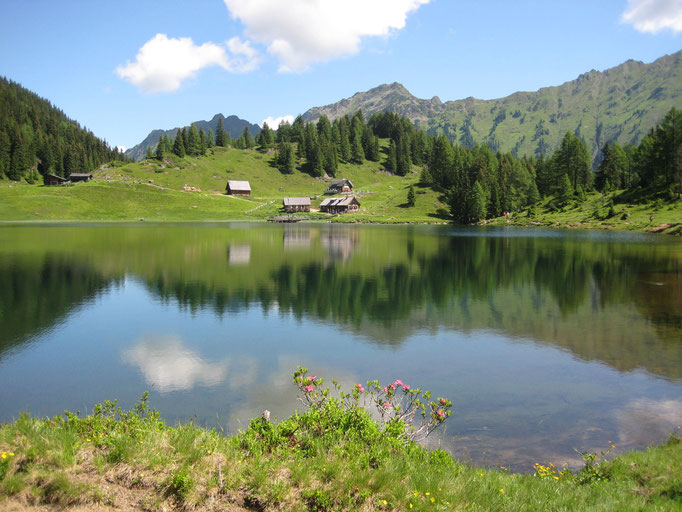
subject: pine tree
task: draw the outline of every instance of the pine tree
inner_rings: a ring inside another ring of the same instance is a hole
[[[166,152],[164,141],[163,139],[160,139],[158,144],[157,145],[155,156],[159,161],[163,161],[165,157],[165,150]]]
[[[395,142],[392,138],[389,144],[389,148],[386,162],[384,166],[386,170],[391,173],[396,173],[397,169],[397,147]]]
[[[414,207],[415,205],[416,200],[415,196],[414,187],[410,186],[408,191],[407,198],[407,203],[409,207]]]
[[[244,143],[244,149],[249,149],[255,146],[255,141],[249,130],[248,126],[245,126],[242,135]]]
[[[186,153],[185,148],[182,131],[178,129],[173,146],[173,152],[176,156],[180,157],[184,157]]]
[[[292,143],[288,142],[280,142],[278,147],[277,164],[280,171],[284,174],[293,174],[295,167],[295,161],[294,148]]]
[[[219,118],[215,136],[215,145],[219,147],[225,147],[228,145],[227,140],[227,134],[224,128],[223,118],[219,116]]]
[[[152,151],[151,146],[147,146],[146,150],[145,159],[153,159],[154,157],[154,155]]]
[[[480,183],[477,180],[472,188],[470,199],[468,203],[469,217],[468,221],[471,223],[477,222],[485,218],[486,210],[486,199],[484,191]]]
[[[212,129],[209,128],[206,140],[206,144],[209,149],[213,147],[214,145],[215,136],[212,130]]]

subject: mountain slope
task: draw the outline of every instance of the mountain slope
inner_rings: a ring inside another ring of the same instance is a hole
[[[431,133],[442,133],[468,147],[476,143],[486,143],[494,149],[521,155],[549,154],[556,148],[567,131],[573,132],[584,140],[594,156],[605,142],[617,140],[621,144],[636,143],[659,121],[670,108],[682,105],[682,51],[647,64],[631,60],[603,72],[593,70],[559,86],[543,88],[535,92],[518,92],[504,98],[489,100],[470,98],[442,103],[438,97],[428,100],[416,98],[401,84],[382,85],[327,106],[311,108],[302,117],[310,122],[324,114],[333,119],[362,109],[366,117],[378,112],[393,111],[407,117]]]
[[[254,136],[260,132],[260,128],[257,124],[253,124],[234,115],[226,117],[221,114],[217,114],[209,121],[197,121],[193,123],[198,130],[204,129],[207,133],[209,129],[215,133],[218,125],[219,119],[223,118],[224,128],[232,138],[238,138],[242,133],[244,128],[248,126],[250,133]],[[145,156],[148,146],[154,150],[160,138],[167,134],[170,137],[174,137],[180,128],[177,127],[169,130],[164,130],[160,129],[154,130],[141,142],[132,148],[128,149],[125,153],[126,156],[137,161],[142,160]]]
[[[70,118],[62,111],[55,107],[48,101],[13,81],[0,76],[0,178],[6,176],[14,181],[25,178],[31,182],[40,180],[38,174],[55,173],[65,177],[73,173],[90,172],[104,162],[122,158],[119,153],[102,140]]]

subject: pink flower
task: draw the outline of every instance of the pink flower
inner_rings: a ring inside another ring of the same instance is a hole
[[[309,385],[302,388],[307,392],[312,392],[314,389],[315,388],[311,385]]]
[[[441,404],[441,405],[445,405],[446,404],[446,400],[444,398],[440,398],[439,400]]]
[[[403,382],[399,379],[397,379],[394,384],[394,386],[399,387],[399,386],[403,386]]]
[[[356,384],[356,386],[355,386],[357,390],[361,393],[363,393],[365,391],[362,385],[360,384]]]
[[[408,385],[404,385],[402,389],[403,389],[404,392],[408,392],[410,388],[410,386]]]
[[[308,382],[312,382],[318,377],[314,376],[309,376],[308,378]]]
[[[391,406],[392,405],[388,402],[384,402],[383,405],[386,408],[390,408]]]
[[[386,393],[388,391],[388,387],[384,387],[381,391],[382,393]]]
[[[441,419],[444,419],[446,415],[444,411],[440,410],[436,411],[436,413]]]
[[[392,390],[395,390],[396,388],[395,384],[392,384],[388,387]]]

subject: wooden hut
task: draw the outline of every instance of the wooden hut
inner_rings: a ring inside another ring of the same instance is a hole
[[[72,173],[69,175],[69,179],[72,183],[79,182],[85,182],[89,181],[93,179],[93,175],[90,173]]]
[[[251,189],[250,185],[248,181],[242,181],[228,180],[226,191],[227,195],[251,195]]]
[[[359,210],[360,204],[356,197],[350,196],[345,197],[325,198],[320,205],[320,212],[337,213],[351,213]]]
[[[70,183],[69,179],[57,175],[51,174],[45,174],[43,180],[44,178],[44,184],[47,186],[60,185],[64,185]]]
[[[283,206],[286,211],[290,213],[297,212],[309,212],[311,205],[311,201],[309,197],[287,197],[283,199]]]
[[[344,193],[348,194],[353,192],[353,185],[351,181],[347,179],[340,179],[336,180],[332,180],[329,185],[324,194],[337,194]]]

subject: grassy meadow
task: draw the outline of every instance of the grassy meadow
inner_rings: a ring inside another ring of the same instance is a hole
[[[76,220],[137,220],[141,218],[153,221],[250,220],[262,220],[281,214],[282,198],[288,196],[314,196],[313,209],[317,209],[330,179],[314,178],[298,169],[292,175],[283,175],[273,166],[274,151],[240,150],[229,148],[213,148],[205,158],[171,158],[162,164],[154,160],[104,167],[96,171],[91,182],[62,187],[49,187],[0,180],[0,219],[15,221]],[[447,218],[442,195],[430,189],[417,187],[416,206],[409,209],[406,204],[409,186],[417,183],[419,176],[416,167],[412,175],[405,177],[392,176],[382,171],[380,163],[367,161],[361,165],[340,164],[337,176],[352,179],[362,207],[358,213],[336,216],[315,212],[302,216],[313,219],[352,222],[444,222]],[[225,196],[227,180],[249,180],[253,194],[248,197]]]
[[[134,510],[157,511],[181,510],[278,511],[434,511],[467,510],[477,511],[578,510],[605,511],[682,510],[682,442],[675,434],[662,446],[609,458],[607,449],[603,455],[584,454],[585,468],[574,472],[554,466],[550,461],[538,461],[532,474],[511,473],[507,468],[479,468],[454,461],[444,450],[428,450],[402,436],[399,429],[382,426],[363,409],[334,398],[281,422],[260,417],[252,420],[248,428],[231,436],[190,423],[167,426],[147,405],[145,395],[132,411],[124,411],[113,402],[96,405],[91,415],[83,416],[69,412],[54,418],[37,419],[24,414],[10,424],[0,426],[0,507],[4,510]]]

